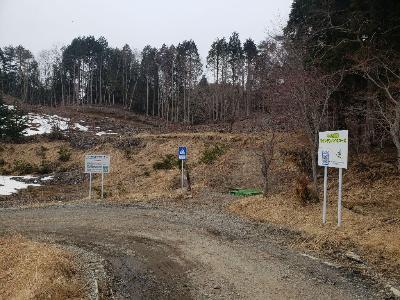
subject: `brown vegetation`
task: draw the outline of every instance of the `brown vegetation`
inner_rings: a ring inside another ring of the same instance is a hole
[[[224,133],[215,131],[187,132],[160,134],[145,133],[116,135],[111,137],[96,137],[90,132],[75,136],[69,141],[50,141],[44,136],[23,144],[3,144],[0,156],[3,170],[15,175],[19,174],[13,169],[14,161],[23,160],[28,164],[38,165],[45,159],[52,168],[56,179],[42,186],[24,190],[11,198],[18,201],[30,199],[34,202],[78,200],[87,198],[88,179],[83,173],[83,154],[104,153],[111,155],[111,173],[105,176],[106,201],[129,201],[163,199],[184,199],[188,193],[201,201],[211,193],[227,193],[234,188],[264,188],[263,162],[255,153],[262,148],[271,133],[267,131],[254,133]],[[381,266],[383,270],[393,270],[394,266],[400,266],[398,259],[400,248],[396,241],[396,235],[400,234],[399,219],[400,208],[398,187],[400,183],[395,163],[397,154],[392,150],[386,149],[376,153],[356,153],[357,147],[350,148],[351,158],[349,168],[344,175],[344,206],[343,227],[337,230],[335,224],[337,182],[335,170],[329,170],[329,225],[321,227],[321,204],[315,203],[316,197],[311,187],[312,171],[306,137],[300,133],[284,133],[275,131],[273,162],[268,166],[268,198],[252,197],[236,201],[229,210],[246,217],[273,223],[306,233],[311,239],[306,241],[306,245],[334,252],[336,248],[353,248],[373,264]],[[187,166],[190,170],[191,191],[181,191],[180,186],[180,171],[173,162],[172,168],[154,168],[154,164],[169,156],[176,158],[178,145],[185,145],[189,148]],[[63,162],[59,160],[59,151],[64,146],[72,152],[69,161]],[[94,176],[94,191],[99,191],[100,176]],[[318,185],[322,184],[321,173],[318,173]]]
[[[70,254],[59,248],[40,243],[30,241],[20,236],[0,237],[0,298],[6,299],[85,299],[85,291],[77,269]]]

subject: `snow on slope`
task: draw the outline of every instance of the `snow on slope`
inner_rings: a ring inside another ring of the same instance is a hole
[[[41,134],[51,133],[54,127],[56,127],[63,131],[68,129],[68,122],[71,120],[68,118],[63,118],[59,116],[55,115],[41,115],[30,113],[28,115],[28,124],[29,128],[24,131],[24,136],[29,136]]]
[[[24,136],[31,136],[44,134],[48,134],[52,132],[55,127],[62,131],[68,130],[69,128],[85,132],[89,132],[89,127],[85,126],[79,123],[75,123],[70,125],[70,119],[55,115],[28,113],[27,116],[28,120],[27,124],[28,128],[23,131]],[[112,133],[110,130],[106,131],[101,131],[96,133],[97,136],[108,135],[114,135],[118,133]],[[11,110],[15,109],[15,106],[11,105],[5,105]],[[96,131],[101,127],[95,127]],[[85,122],[84,120],[80,120],[81,123]]]
[[[27,188],[30,186],[40,186],[40,184],[32,183],[26,183],[21,181],[15,180],[19,178],[28,180],[34,178],[34,177],[27,175],[29,176],[0,176],[0,196],[6,196],[11,195],[18,192],[18,190]]]
[[[74,129],[77,129],[78,130],[87,132],[89,129],[88,127],[78,124],[80,123],[75,123],[74,125]]]

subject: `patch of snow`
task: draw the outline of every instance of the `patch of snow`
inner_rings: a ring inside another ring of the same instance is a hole
[[[44,181],[48,181],[54,179],[54,176],[45,176],[47,177],[43,177],[39,180]]]
[[[24,131],[24,136],[30,136],[42,134],[51,133],[53,129],[53,127],[57,127],[61,130],[67,130],[68,126],[69,118],[63,118],[59,116],[55,115],[41,115],[30,113],[28,115],[28,124],[29,128]]]
[[[26,116],[28,120],[27,122],[28,128],[23,131],[23,136],[31,136],[51,133],[55,127],[62,131],[68,130],[70,119],[68,118],[64,118],[57,115],[38,114],[34,113],[28,113]],[[80,123],[85,123],[85,120],[80,120],[79,123],[75,123],[71,126],[72,129],[81,131],[85,132],[89,131],[89,126],[85,126]],[[97,136],[108,135],[117,135],[111,130],[97,132],[96,134]],[[11,110],[15,109],[15,107],[11,105],[5,105]],[[95,129],[101,130],[101,127],[97,126]]]
[[[317,260],[319,259],[315,257],[308,254],[303,253],[303,254],[300,255],[308,258],[309,258],[313,260]]]
[[[97,136],[108,135],[115,135],[118,133],[108,132],[101,131],[101,132],[96,133]]]
[[[75,123],[74,125],[74,129],[75,129],[86,132],[87,130],[88,132],[89,128],[85,126],[78,124],[80,123]]]
[[[347,251],[345,254],[345,256],[349,259],[359,263],[363,263],[363,261],[359,255],[351,251]]]
[[[32,179],[36,177],[34,177],[29,175],[27,176],[0,176],[0,195],[5,196],[11,195],[18,192],[18,190],[25,189],[30,186],[40,186],[40,184],[28,183],[26,183],[16,180],[16,178],[28,179]]]
[[[387,286],[391,289],[390,290],[393,294],[394,295],[397,297],[400,297],[400,290],[399,290],[396,288],[392,286],[389,285]]]
[[[324,264],[330,267],[338,268],[341,266],[339,265],[338,264],[327,261],[323,261]]]

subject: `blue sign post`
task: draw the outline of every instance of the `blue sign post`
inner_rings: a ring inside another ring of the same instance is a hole
[[[181,160],[186,160],[187,158],[187,147],[185,146],[179,146],[178,151],[178,159]]]
[[[184,184],[184,161],[187,160],[187,147],[185,146],[179,146],[178,149],[178,159],[181,160],[181,186],[183,190]]]

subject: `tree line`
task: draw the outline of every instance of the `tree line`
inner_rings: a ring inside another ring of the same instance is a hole
[[[353,149],[359,152],[383,147],[390,144],[395,146],[397,159],[395,164],[400,172],[400,2],[393,0],[331,0],[319,1],[295,0],[284,32],[286,43],[285,63],[283,65],[287,85],[281,91],[283,97],[290,97],[295,105],[302,124],[309,138],[314,160],[316,157],[315,152],[318,145],[318,131],[325,129],[349,129]]]
[[[157,116],[172,122],[198,123],[212,120],[218,121],[231,119],[239,110],[244,109],[247,115],[257,107],[249,92],[254,87],[255,61],[258,50],[253,40],[249,39],[242,45],[238,34],[234,32],[229,39],[224,38],[218,39],[212,44],[207,60],[207,66],[203,66],[196,43],[192,40],[187,40],[175,45],[163,45],[158,49],[147,45],[140,53],[131,49],[129,45],[124,45],[122,49],[110,47],[104,36],[97,39],[92,36],[75,38],[68,46],[41,51],[37,57],[22,46],[9,46],[0,48],[0,70],[1,88],[4,93],[16,96],[28,103],[54,106],[61,105],[104,105],[117,106],[148,115]],[[215,83],[209,84],[206,74],[208,69],[213,74]]]

